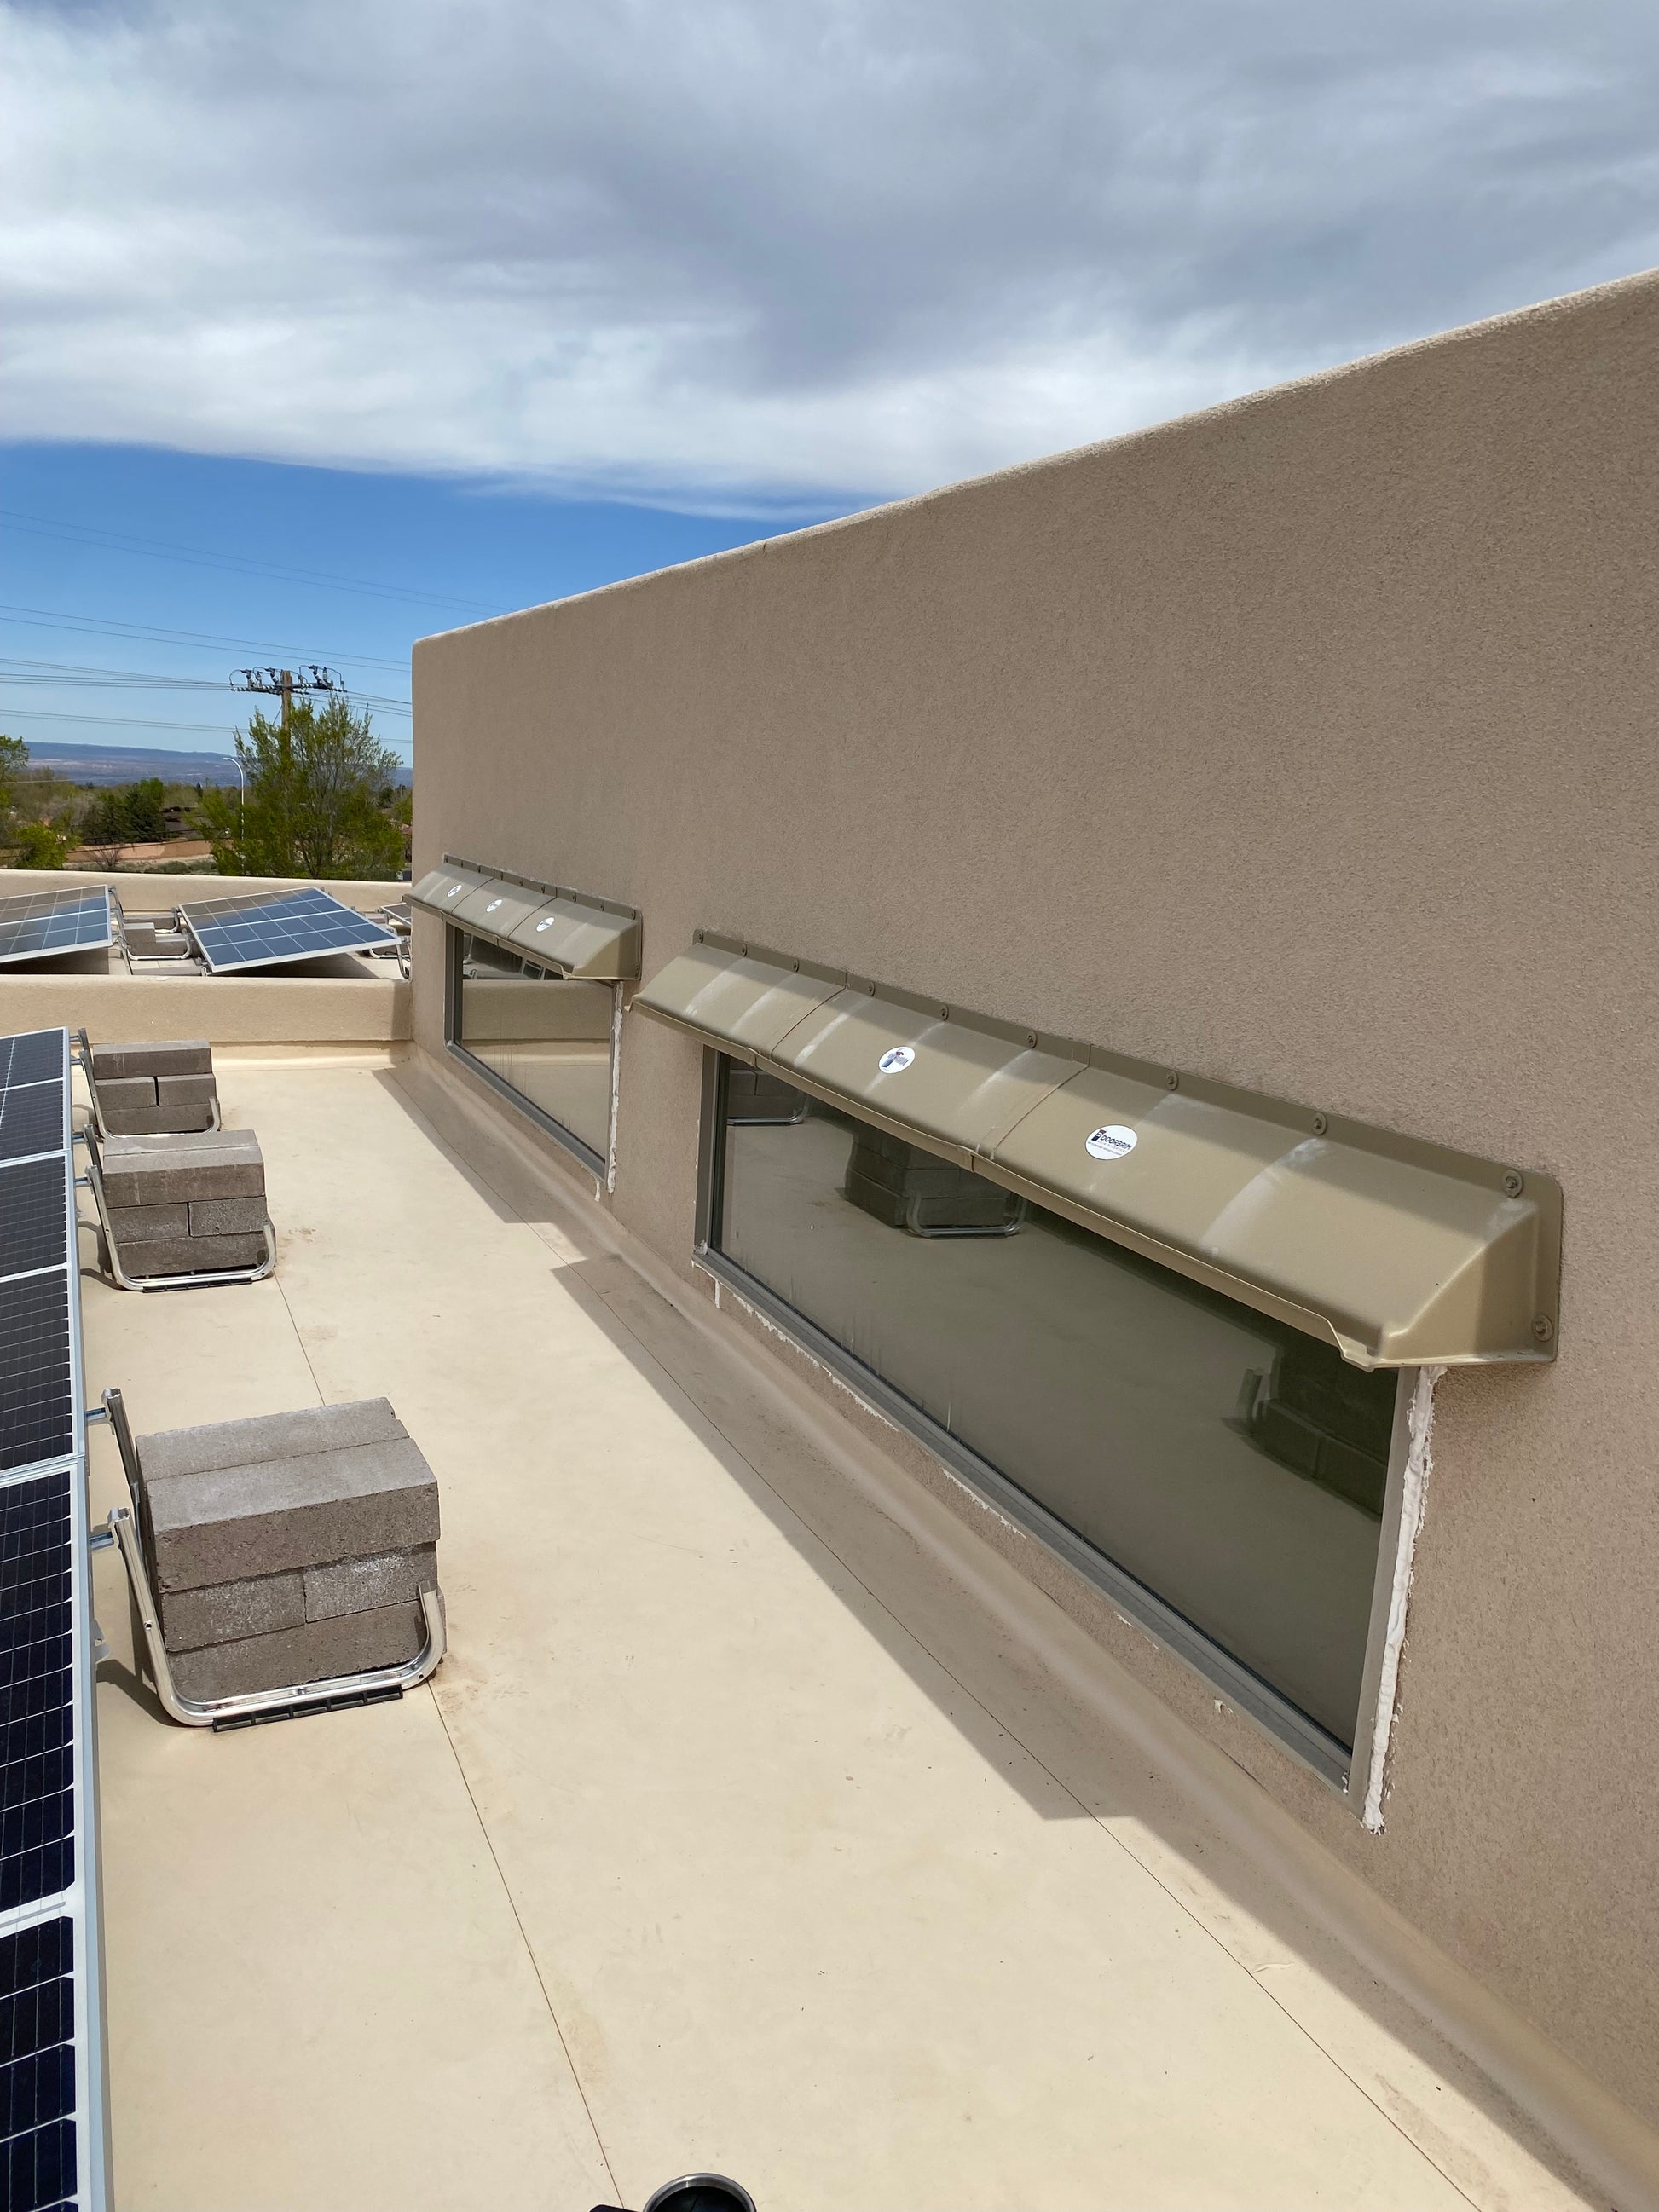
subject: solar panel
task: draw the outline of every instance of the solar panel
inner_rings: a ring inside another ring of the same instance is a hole
[[[113,942],[110,894],[106,887],[85,890],[59,890],[0,899],[0,964],[32,958],[49,957],[106,946]]]
[[[107,2191],[95,1775],[92,1726],[93,1671],[84,1431],[80,1409],[79,1321],[68,1034],[60,1029],[0,1039],[0,2203],[18,2212],[103,2212]]]
[[[313,887],[301,890],[249,895],[180,907],[181,918],[211,973],[274,966],[331,954],[396,948],[394,932],[349,908],[331,895]]]

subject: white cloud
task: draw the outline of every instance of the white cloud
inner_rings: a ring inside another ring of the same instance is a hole
[[[1148,422],[1267,381],[1659,260],[1659,163],[1652,142],[1659,24],[1650,7],[1534,0],[1396,0],[1382,9],[1334,9],[1322,0],[278,0],[138,3],[120,9],[0,4],[0,297],[5,435],[127,441],[280,459],[541,478],[564,487],[704,502],[901,492]]]

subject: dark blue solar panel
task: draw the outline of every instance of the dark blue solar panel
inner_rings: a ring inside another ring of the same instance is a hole
[[[0,963],[56,955],[106,945],[112,941],[112,916],[108,892],[101,887],[89,890],[58,890],[0,900]]]
[[[319,890],[307,889],[194,904],[179,909],[210,968],[215,972],[255,966],[274,965],[337,952],[369,950],[397,945],[395,933],[346,907],[343,902]]]
[[[74,1927],[64,1916],[0,1939],[0,2202],[8,2207],[49,2208],[75,2191],[78,2179],[73,2118],[76,2106]]]
[[[73,1660],[70,1516],[72,1477],[65,1471],[0,1489],[0,1740],[11,1754],[0,1767],[0,1911],[30,1904],[66,1888],[74,1879]]]
[[[44,1158],[0,1166],[0,1279],[66,1262],[68,1235],[64,1163],[61,1153]]]
[[[68,1455],[75,1448],[71,1346],[69,1304],[71,1291],[67,1270],[0,1282],[0,1473]]]
[[[64,1091],[61,1079],[23,1086],[11,1086],[0,1092],[0,1161],[54,1150],[61,1152],[64,1141]]]
[[[0,1091],[16,1084],[32,1084],[61,1078],[64,1071],[67,1046],[64,1030],[48,1030],[0,1037]]]

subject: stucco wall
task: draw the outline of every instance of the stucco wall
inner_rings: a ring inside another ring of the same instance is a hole
[[[1659,281],[1643,277],[1145,434],[416,647],[416,873],[447,848],[640,905],[648,975],[707,924],[984,1010],[1553,1172],[1566,1192],[1560,1358],[1547,1369],[1454,1372],[1443,1384],[1383,1835],[1376,1838],[1261,1735],[1213,1714],[1190,1677],[1130,1635],[1119,1655],[1228,1748],[1385,1898],[1650,2118],[1659,2118],[1659,1680],[1655,1662],[1659,1209],[1655,1156],[1658,640],[1652,618],[1659,554]],[[678,1267],[689,1261],[696,1146],[698,1052],[635,1016],[625,1022],[616,1212]],[[439,1046],[438,925],[417,932],[416,1038]]]

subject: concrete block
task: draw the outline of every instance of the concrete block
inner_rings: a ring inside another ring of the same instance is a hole
[[[100,1167],[107,1203],[114,1206],[263,1195],[264,1186],[264,1162],[253,1132],[221,1128],[174,1139],[143,1134],[112,1136],[102,1149]]]
[[[100,1095],[105,1123],[112,1137],[126,1135],[206,1133],[210,1129],[211,1109],[208,1105],[187,1103],[143,1107],[119,1106],[104,1107]]]
[[[210,1103],[216,1097],[216,1078],[210,1073],[204,1074],[161,1075],[155,1079],[156,1095],[160,1105]]]
[[[92,1048],[92,1071],[94,1079],[101,1086],[106,1077],[123,1078],[211,1074],[212,1067],[211,1046],[204,1040],[95,1044]]]
[[[188,1236],[161,1238],[116,1239],[117,1252],[124,1272],[135,1278],[198,1273],[257,1267],[267,1257],[264,1236]]]
[[[303,1574],[305,1619],[313,1621],[410,1601],[422,1589],[437,1588],[436,1553],[434,1546],[422,1546],[415,1549],[357,1559],[306,1569]]]
[[[256,1468],[287,1458],[309,1457],[329,1450],[405,1440],[408,1433],[386,1399],[330,1404],[142,1436],[135,1439],[146,1482],[246,1467]]]
[[[158,1101],[157,1083],[154,1077],[136,1076],[99,1079],[98,1085],[99,1104],[106,1113],[113,1109],[154,1108]]]
[[[265,1200],[261,1197],[192,1200],[188,1206],[188,1233],[194,1237],[246,1234],[262,1231],[266,1216]]]
[[[258,1637],[302,1625],[307,1617],[305,1579],[301,1572],[289,1572],[203,1589],[157,1594],[163,1638],[169,1653]],[[398,1591],[395,1595],[404,1598],[415,1593]]]
[[[436,1542],[440,1533],[437,1485],[416,1445],[407,1440],[376,1444],[146,1482],[146,1503],[153,1562],[160,1587],[173,1591],[410,1549]]]
[[[124,1246],[127,1239],[150,1240],[186,1237],[190,1234],[189,1207],[182,1203],[167,1205],[109,1208],[110,1227],[118,1246]]]
[[[283,1687],[407,1662],[416,1656],[425,1641],[424,1620],[418,1603],[405,1602],[181,1653],[172,1663],[176,1686],[184,1695],[200,1700]]]

